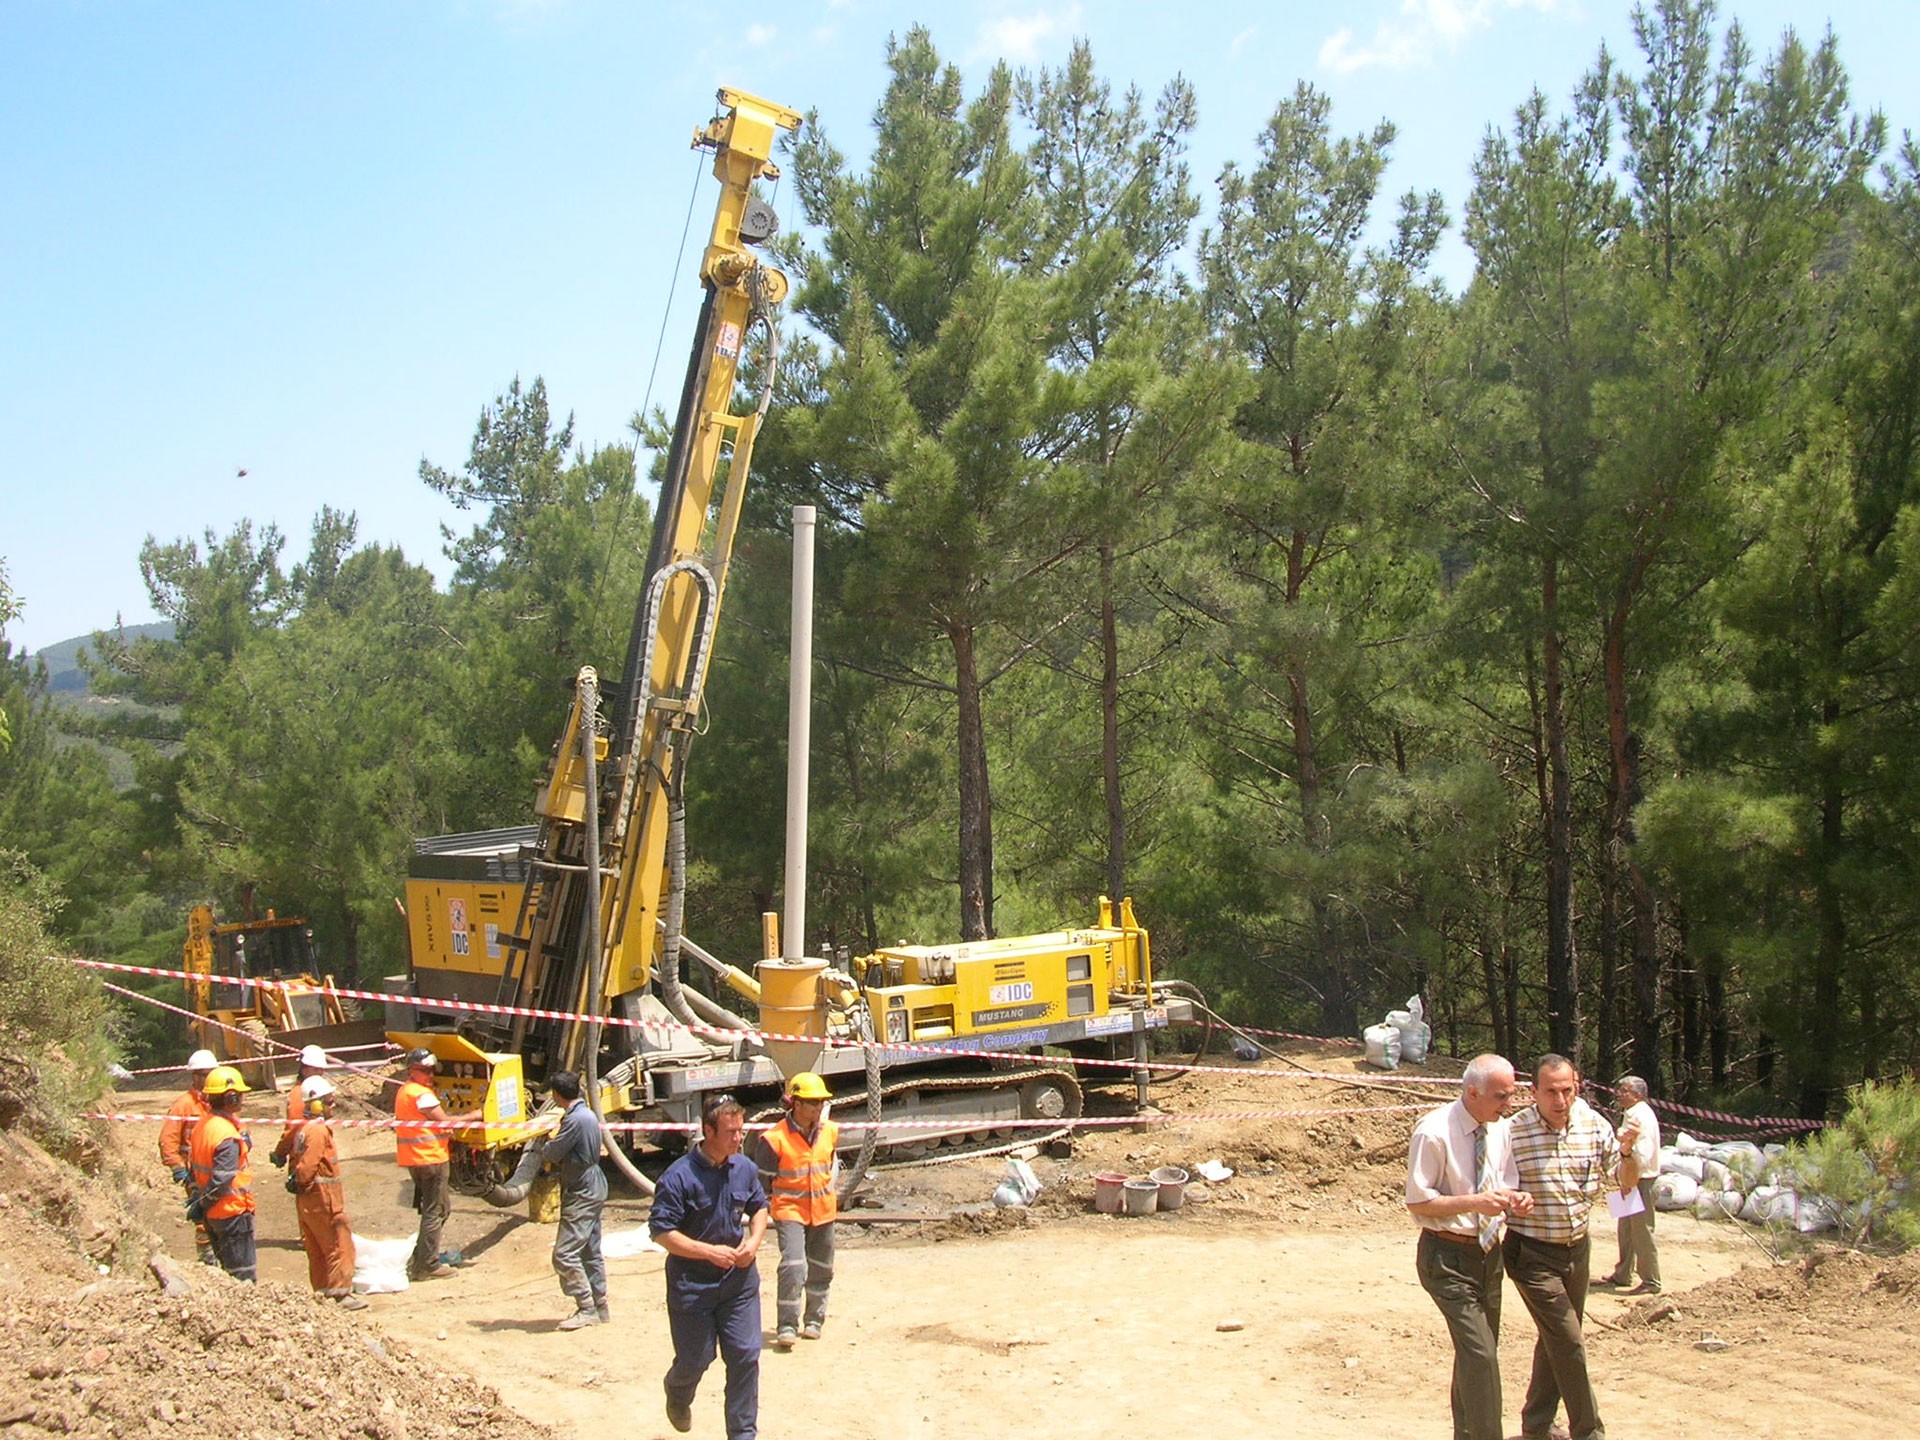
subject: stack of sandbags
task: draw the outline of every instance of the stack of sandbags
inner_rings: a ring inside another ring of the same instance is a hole
[[[1425,1020],[1423,1000],[1417,995],[1410,999],[1406,1009],[1389,1011],[1381,1024],[1368,1027],[1361,1033],[1365,1049],[1364,1063],[1386,1070],[1398,1069],[1399,1063],[1424,1064],[1431,1041],[1431,1029]]]
[[[1681,1131],[1673,1145],[1660,1150],[1660,1173],[1654,1185],[1654,1207],[1661,1211],[1689,1211],[1702,1220],[1742,1219],[1752,1223],[1790,1224],[1803,1233],[1814,1233],[1834,1227],[1836,1213],[1831,1203],[1817,1196],[1803,1195],[1780,1163],[1786,1147],[1776,1144],[1763,1147],[1747,1141],[1706,1143]]]

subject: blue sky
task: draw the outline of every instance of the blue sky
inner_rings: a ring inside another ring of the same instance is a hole
[[[467,523],[416,478],[421,458],[458,468],[481,409],[515,377],[540,376],[586,446],[618,441],[645,397],[663,318],[670,325],[653,400],[671,400],[693,320],[693,278],[675,256],[699,166],[686,144],[724,82],[819,115],[840,149],[859,154],[883,85],[886,38],[920,22],[974,87],[997,58],[1027,68],[1058,64],[1081,36],[1110,80],[1154,94],[1177,73],[1194,82],[1201,114],[1191,165],[1206,194],[1224,161],[1247,158],[1272,107],[1304,79],[1330,95],[1343,133],[1389,118],[1400,129],[1389,190],[1439,189],[1457,218],[1478,141],[1536,86],[1558,103],[1605,43],[1632,58],[1628,0],[1347,0],[1347,4],[1021,0],[907,5],[855,0],[727,9],[586,0],[497,0],[175,5],[8,0],[0,10],[0,554],[25,613],[5,634],[29,650],[108,624],[152,619],[136,562],[142,540],[226,532],[243,517],[282,528],[291,565],[323,503],[358,512],[362,540],[395,543],[445,576],[438,525]],[[1790,23],[1811,39],[1832,22],[1861,107],[1882,107],[1895,130],[1920,127],[1910,69],[1920,47],[1920,7],[1901,0],[1724,0],[1763,54]],[[1457,287],[1470,266],[1455,234],[1442,271]],[[702,182],[697,225],[711,212],[712,184]]]

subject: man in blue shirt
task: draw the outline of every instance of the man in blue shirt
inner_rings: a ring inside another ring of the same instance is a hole
[[[702,1110],[702,1140],[663,1174],[652,1203],[649,1231],[669,1256],[666,1265],[667,1305],[675,1358],[665,1377],[666,1416],[676,1431],[691,1429],[691,1401],[718,1348],[726,1368],[725,1413],[728,1440],[756,1440],[759,1363],[762,1331],[757,1252],[769,1222],[768,1202],[757,1167],[741,1153],[745,1110],[730,1094],[709,1098]]]
[[[559,1221],[551,1261],[564,1293],[576,1303],[576,1312],[560,1322],[557,1328],[567,1332],[608,1321],[606,1272],[602,1255],[602,1214],[608,1193],[607,1181],[599,1165],[604,1133],[600,1122],[582,1095],[579,1075],[565,1070],[553,1074],[548,1083],[554,1099],[567,1107],[557,1131],[541,1148],[544,1161],[558,1166],[561,1192]]]

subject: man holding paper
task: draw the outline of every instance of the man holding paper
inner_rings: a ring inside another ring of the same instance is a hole
[[[1628,1288],[1636,1271],[1641,1283],[1629,1293],[1640,1295],[1658,1295],[1663,1287],[1654,1232],[1656,1220],[1652,1194],[1659,1170],[1660,1125],[1648,1101],[1649,1087],[1644,1079],[1629,1074],[1616,1085],[1616,1100],[1623,1112],[1622,1143],[1629,1123],[1638,1129],[1630,1146],[1639,1171],[1635,1190],[1618,1192],[1610,1198],[1610,1207],[1617,1219],[1617,1263],[1604,1284],[1611,1288]]]

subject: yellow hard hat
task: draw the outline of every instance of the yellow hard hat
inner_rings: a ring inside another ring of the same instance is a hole
[[[231,1093],[245,1093],[251,1090],[238,1070],[234,1067],[222,1065],[213,1069],[208,1076],[203,1088],[207,1096],[219,1096]]]
[[[790,1080],[787,1093],[792,1098],[808,1100],[826,1100],[831,1098],[831,1093],[821,1077],[813,1071],[799,1072]]]

